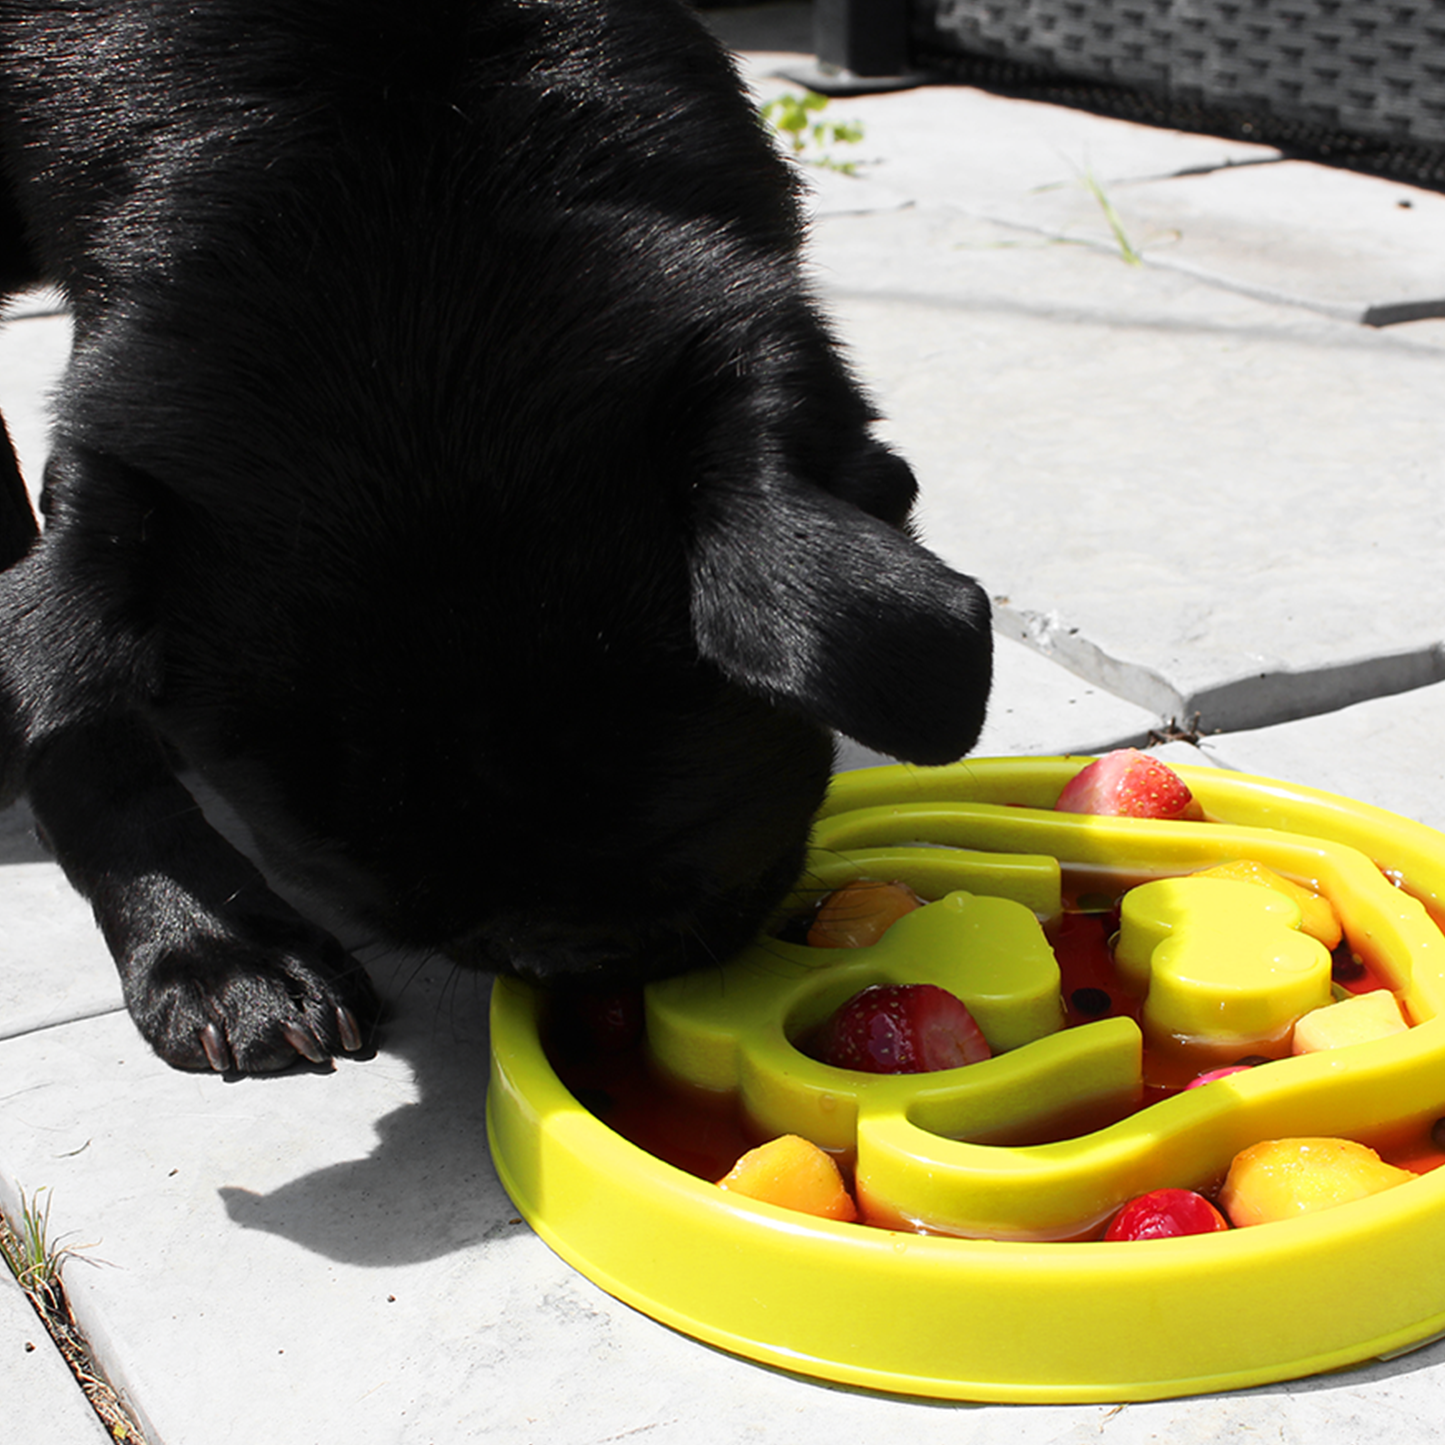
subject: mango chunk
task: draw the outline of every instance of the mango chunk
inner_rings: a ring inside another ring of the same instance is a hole
[[[1292,1042],[1292,1053],[1298,1055],[1387,1037],[1407,1030],[1408,1025],[1395,998],[1388,990],[1378,989],[1339,1001],[1305,1014],[1296,1022]]]
[[[904,882],[855,879],[831,893],[818,910],[807,936],[807,943],[813,947],[856,948],[869,946],[877,942],[897,919],[921,906],[924,901]]]
[[[1266,866],[1252,860],[1239,860],[1201,870],[1200,876],[1227,878],[1270,888],[1294,900],[1301,910],[1301,931],[1318,940],[1328,949],[1333,950],[1342,940],[1342,925],[1329,899],[1286,878]]]
[[[1217,1201],[1232,1224],[1237,1227],[1283,1220],[1364,1198],[1415,1178],[1411,1172],[1383,1162],[1375,1151],[1350,1139],[1323,1137],[1299,1137],[1260,1142],[1238,1153],[1233,1160]]]
[[[843,1182],[838,1166],[831,1155],[799,1136],[788,1133],[746,1152],[719,1183],[720,1188],[755,1199],[819,1217],[845,1221],[857,1220],[857,1209]]]

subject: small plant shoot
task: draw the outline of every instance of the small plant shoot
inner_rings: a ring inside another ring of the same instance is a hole
[[[801,93],[786,93],[760,105],[760,115],[778,134],[796,159],[803,163],[854,175],[857,170],[857,162],[839,160],[831,153],[834,146],[858,144],[863,138],[863,126],[855,121],[835,121],[818,118],[829,102],[825,96],[809,91]]]

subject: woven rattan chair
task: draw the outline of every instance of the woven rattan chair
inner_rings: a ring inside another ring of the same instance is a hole
[[[1016,63],[1075,78],[1139,88],[1182,104],[1258,114],[1400,144],[1445,145],[1445,0],[914,0],[916,33],[943,49]]]

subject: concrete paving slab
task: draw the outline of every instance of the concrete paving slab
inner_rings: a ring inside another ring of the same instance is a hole
[[[948,561],[980,577],[999,601],[1000,626],[1114,692],[1166,717],[1203,713],[1206,729],[1260,725],[1438,678],[1445,613],[1445,517],[1437,503],[1436,462],[1445,451],[1445,415],[1437,404],[1445,373],[1437,332],[1373,331],[1234,295],[1069,246],[1016,246],[986,224],[921,208],[915,212],[820,218],[814,232],[817,282],[903,450],[923,480],[923,535]]]
[[[888,94],[834,98],[827,114],[860,121],[865,135],[855,149],[867,175],[918,200],[955,206],[973,215],[1031,226],[1054,224],[1048,203],[1056,188],[1084,193],[1082,178],[1092,174],[1104,187],[1280,160],[1280,152],[1272,147],[1148,126],[1062,107],[1042,105],[963,86],[927,86]],[[764,95],[787,82],[773,76],[758,85]]]
[[[1181,268],[1254,295],[1312,307],[1343,319],[1378,324],[1445,313],[1445,196],[1396,182],[1296,161],[1233,166],[1204,173],[1142,178],[1093,174],[1129,241],[1148,263]],[[1087,238],[1106,248],[1115,239],[1102,203],[1078,177],[1017,198],[1001,215],[1057,234]]]
[[[995,637],[995,683],[985,727],[973,754],[982,757],[1104,752],[1120,746],[1144,746],[1151,731],[1162,725],[1162,717],[1085,681],[1048,660],[1033,649],[1004,636]]]
[[[1048,202],[1034,199],[1060,186],[1084,194],[1080,179],[1103,161],[1109,169],[1100,177],[1109,184],[1280,160],[1280,151],[1271,147],[1174,132],[998,96],[969,88],[926,85],[893,93],[834,97],[819,119],[860,122],[863,141],[832,148],[832,160],[858,166],[852,180],[808,165],[803,171],[820,215],[896,208],[926,199],[956,205],[974,215],[1011,221],[1028,230],[1079,226],[1080,217],[1056,215]],[[813,63],[812,6],[787,0],[777,4],[706,11],[708,25],[728,44],[739,48],[742,73],[762,101],[801,90],[800,75]],[[1086,206],[1080,236],[1095,236]]]
[[[1445,196],[1392,181],[1279,158],[1276,153],[983,94],[928,90],[833,101],[838,116],[856,117],[865,128],[860,175],[879,196],[888,190],[1038,233],[1111,249],[1119,244],[1115,224],[1146,263],[1183,270],[1225,287],[1371,325],[1440,314],[1445,310],[1445,269],[1439,260],[1445,235]],[[1001,107],[1047,116],[1048,126],[1020,126]],[[977,107],[962,136],[944,130],[944,120]]]
[[[973,754],[979,757],[1095,753],[1123,746],[1144,746],[1151,730],[1159,727],[1163,720],[1158,715],[1087,682],[1050,661],[1035,650],[1004,636],[995,639],[995,683],[984,730]]]
[[[0,1267],[0,1398],[4,1403],[4,1438],[12,1445],[102,1445],[112,1439],[96,1415],[24,1294],[8,1273]]]
[[[916,198],[958,205],[976,214],[991,215],[993,206],[1013,203],[1042,186],[1073,182],[1087,170],[1107,181],[1168,175],[1279,157],[1278,149],[1234,140],[1189,134],[997,95],[965,86],[928,86],[882,94],[836,97],[829,101],[826,116],[862,122],[863,142],[845,150],[865,164],[867,173]],[[762,98],[799,87],[782,73],[795,65],[795,56],[767,54],[752,57],[746,73]],[[712,16],[713,27],[726,34],[729,21],[725,11]]]
[[[1324,789],[1379,806],[1445,831],[1445,684],[1439,684],[1273,727],[1201,738],[1200,750],[1228,768]]]
[[[0,1039],[123,1008],[123,999],[117,973],[87,904],[74,892],[55,863],[39,862],[0,866]]]
[[[49,437],[48,395],[62,374],[69,358],[71,326],[68,316],[55,313],[56,298],[50,293],[37,293],[23,299],[0,326],[0,405],[27,483],[34,495],[38,496]]]

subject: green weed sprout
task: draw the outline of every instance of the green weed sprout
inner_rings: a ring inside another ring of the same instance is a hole
[[[829,103],[825,96],[809,91],[798,93],[785,93],[759,106],[761,116],[782,138],[796,159],[806,163],[852,175],[856,173],[858,163],[837,160],[830,152],[833,146],[859,143],[863,138],[863,126],[855,121],[835,121],[818,119],[819,114]]]
[[[1103,186],[1091,169],[1086,168],[1082,177],[1083,184],[1099,206],[1111,231],[1122,258],[1128,264],[1134,266],[1142,265],[1142,256],[1129,239],[1120,216]]]
[[[51,1198],[47,1197],[42,1208],[39,1202],[39,1194],[48,1192],[43,1189],[28,1199],[22,1188],[20,1194],[20,1217],[17,1225],[6,1224],[0,1231],[0,1253],[22,1289],[34,1297],[45,1312],[61,1312],[65,1309],[61,1287],[61,1275],[65,1259],[76,1252],[76,1247],[58,1243],[50,1238],[50,1218]]]

